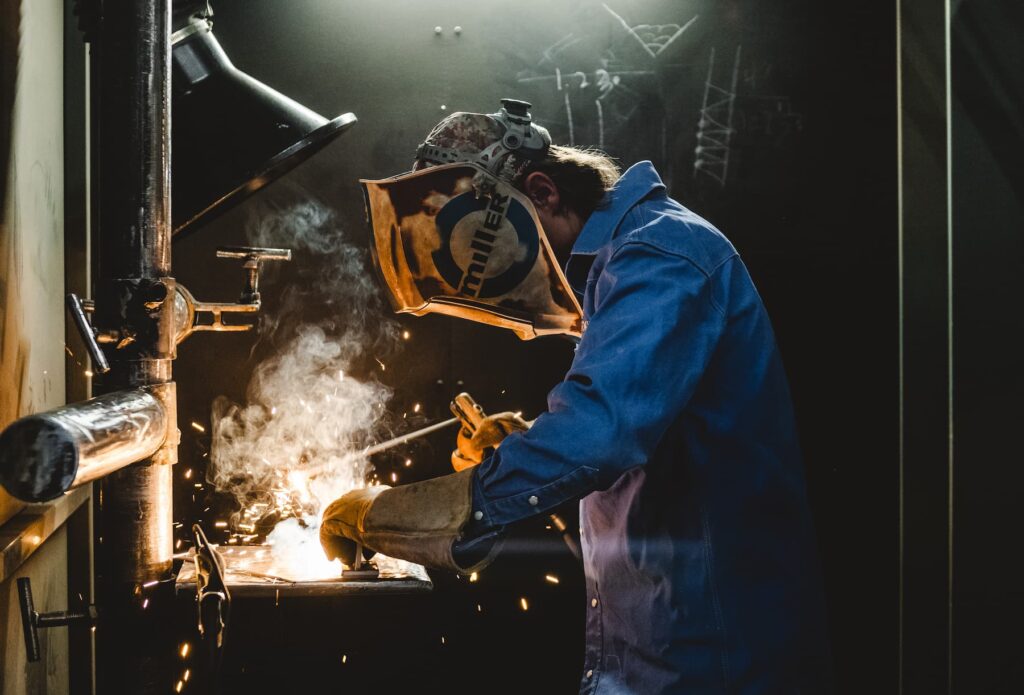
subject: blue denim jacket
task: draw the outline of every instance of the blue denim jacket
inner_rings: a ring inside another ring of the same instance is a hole
[[[510,435],[496,452],[476,469],[473,499],[477,533],[539,514],[568,500],[579,499],[587,597],[586,653],[581,692],[589,694],[818,693],[829,691],[829,661],[820,576],[787,382],[766,311],[736,250],[713,226],[670,198],[651,163],[642,161],[629,169],[582,229],[566,268],[567,279],[580,296],[588,324],[566,379],[549,393],[548,409],[527,433]]]

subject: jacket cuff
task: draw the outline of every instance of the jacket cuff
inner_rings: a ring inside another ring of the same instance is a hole
[[[506,525],[538,514],[556,507],[566,501],[581,497],[594,489],[598,474],[598,469],[587,466],[580,466],[548,484],[507,497],[492,500],[488,499],[485,487],[475,469],[472,484],[472,508],[470,516],[470,524],[479,524],[482,530]]]

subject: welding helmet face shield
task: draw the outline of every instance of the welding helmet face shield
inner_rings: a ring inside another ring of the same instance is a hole
[[[531,201],[504,179],[498,178],[475,161],[436,165],[383,180],[362,180],[373,237],[373,258],[397,312],[417,314],[440,313],[511,329],[523,340],[556,333],[579,338],[583,327],[582,311],[559,266]]]

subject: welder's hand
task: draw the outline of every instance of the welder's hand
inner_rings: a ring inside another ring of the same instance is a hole
[[[345,565],[351,567],[356,560],[357,542],[361,542],[360,530],[363,520],[379,493],[388,488],[380,486],[350,491],[330,504],[324,512],[319,534],[322,546],[329,560],[340,558]]]
[[[532,425],[520,416],[511,412],[503,412],[484,417],[472,435],[466,427],[460,428],[457,438],[457,448],[452,452],[451,459],[453,468],[458,471],[477,465],[491,452],[488,451],[498,447],[505,437],[513,432],[526,431]]]
[[[449,570],[468,574],[483,568],[497,553],[499,543],[488,549],[483,557],[461,558],[458,563],[452,553],[453,543],[461,536],[463,527],[469,522],[472,506],[472,469],[397,487],[378,487],[352,491],[339,498],[325,510],[320,531],[321,542],[329,559],[341,558],[349,567],[354,562],[357,542],[366,549],[433,568]]]

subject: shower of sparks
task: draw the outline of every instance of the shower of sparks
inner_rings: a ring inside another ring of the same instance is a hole
[[[232,550],[232,568],[303,582],[338,578],[343,568],[339,560],[328,561],[318,538],[321,515],[329,503],[349,491],[382,482],[397,484],[399,477],[395,471],[380,472],[376,481],[368,480],[374,446],[366,446],[380,436],[390,391],[375,378],[364,381],[353,375],[345,354],[359,351],[350,338],[337,339],[312,329],[302,334],[295,346],[261,368],[260,377],[251,384],[249,404],[225,403],[215,408],[208,425],[211,442],[210,467],[204,475],[210,488],[233,493],[238,506],[212,525],[226,533],[219,540]],[[407,563],[377,555],[374,561],[382,571],[405,572]],[[376,361],[383,372],[387,367],[380,358],[361,352]],[[422,406],[417,403],[411,412],[421,412]],[[193,477],[204,477],[202,468]]]
[[[200,424],[194,421],[190,422],[192,428],[201,433],[205,433],[205,428]]]
[[[402,338],[405,340],[409,340],[411,338],[411,334],[408,330],[404,330],[402,334]]]
[[[470,574],[469,579],[470,582],[474,582],[478,581],[479,576],[477,572],[474,572]]]
[[[445,637],[443,636],[441,636],[441,643],[444,644],[446,643]]]
[[[523,611],[527,611],[529,608],[527,600],[525,597],[521,597],[520,600],[520,606]]]
[[[176,684],[175,688],[175,692],[177,693],[181,693],[184,686],[184,682],[180,679]]]
[[[185,683],[189,680],[190,676],[190,669],[186,669],[183,674],[182,679]]]
[[[411,467],[413,462],[412,459],[407,458],[405,461],[404,465],[407,467]]]
[[[482,606],[481,604],[477,604],[477,611],[481,613],[482,613]]]
[[[156,585],[159,583],[157,580],[153,580],[145,583],[141,586],[144,588],[148,588]]]
[[[90,370],[84,370],[83,375],[88,378],[92,378],[94,373]]]
[[[553,584],[559,584],[559,580],[557,576],[549,574],[548,574],[546,575],[545,576],[545,580],[550,583]]]
[[[191,468],[190,469],[186,469],[184,476],[185,479],[190,479],[192,476],[193,472]]]
[[[347,663],[347,655],[342,654],[342,662],[343,664]]]
[[[146,600],[145,598],[142,604],[142,609],[146,609],[148,607],[149,599],[147,598]]]

